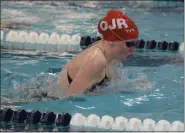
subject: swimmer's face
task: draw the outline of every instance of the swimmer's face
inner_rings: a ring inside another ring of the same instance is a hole
[[[115,60],[116,59],[120,61],[123,61],[124,60],[135,51],[135,47],[134,46],[130,46],[128,47],[125,41],[117,41],[113,42],[113,48]]]

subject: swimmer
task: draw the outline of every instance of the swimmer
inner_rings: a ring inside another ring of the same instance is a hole
[[[116,65],[120,63],[131,55],[135,50],[135,41],[137,40],[139,33],[138,29],[134,21],[119,10],[110,10],[105,17],[100,20],[98,24],[98,31],[102,36],[102,40],[96,42],[86,49],[80,53],[75,57],[65,66],[60,74],[59,80],[60,84],[61,84],[67,87],[63,92],[67,98],[74,95],[79,95],[85,92],[92,92],[99,86],[109,81],[114,73],[116,68]]]
[[[137,27],[133,20],[132,20],[127,16],[119,10],[110,10],[105,17],[100,20],[97,27],[100,34],[102,34],[102,40],[98,41],[93,44],[88,48],[84,50],[71,60],[62,70],[58,78],[57,79],[57,83],[55,84],[44,86],[40,89],[35,89],[41,91],[39,95],[37,92],[32,101],[40,101],[47,98],[52,99],[69,98],[75,95],[75,97],[82,94],[87,94],[96,92],[97,88],[98,88],[108,82],[115,74],[116,70],[116,66],[121,63],[131,55],[135,50],[135,42],[138,38],[139,32]],[[120,91],[118,92],[125,93],[131,93],[128,91]],[[98,95],[102,92],[98,92],[94,95]],[[79,100],[82,101],[84,100]]]

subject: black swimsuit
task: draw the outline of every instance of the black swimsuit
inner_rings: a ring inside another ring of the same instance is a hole
[[[93,84],[91,88],[87,89],[88,92],[92,92],[97,89],[97,86],[99,86],[108,81],[109,79],[105,73],[105,76],[99,83]],[[68,70],[67,72],[67,76],[69,84],[71,84],[72,80],[70,76],[69,75]],[[102,52],[104,51],[102,49],[98,47]]]

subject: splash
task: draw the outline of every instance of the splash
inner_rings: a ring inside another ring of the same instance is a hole
[[[2,103],[5,104],[25,103],[29,102],[40,101],[44,99],[44,98],[42,95],[43,92],[49,92],[55,87],[58,80],[58,75],[50,73],[42,73],[35,77],[34,77],[28,81],[24,83],[19,83],[15,81],[13,81],[13,88],[8,90],[10,90],[11,91],[4,90],[2,93]]]
[[[148,80],[146,75],[144,73],[135,71],[128,70],[124,70],[120,68],[117,68],[116,71],[113,76],[110,82],[106,83],[103,87],[97,87],[99,88],[92,93],[89,93],[89,95],[100,95],[108,93],[115,93],[115,92],[127,94],[141,92],[147,92],[152,91],[154,84]]]
[[[42,73],[37,76],[24,83],[19,83],[15,81],[13,83],[13,87],[11,91],[9,92],[2,92],[2,103],[9,103],[14,100],[14,103],[22,103],[33,102],[37,101],[48,100],[65,99],[66,87],[62,85],[58,82],[58,78],[59,76],[58,74],[48,73]],[[114,73],[113,77],[109,82],[104,84],[104,86],[99,87],[93,92],[89,92],[85,94],[90,95],[103,95],[107,93],[113,93],[117,92],[122,93],[133,93],[151,91],[153,87],[153,84],[148,80],[146,75],[143,73],[139,73],[135,71],[128,70],[124,70],[120,68],[117,68],[115,73]]]

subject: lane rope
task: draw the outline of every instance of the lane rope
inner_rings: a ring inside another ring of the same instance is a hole
[[[100,40],[102,38],[99,36],[92,37],[88,36],[82,36],[82,37],[78,34],[71,35],[65,34],[60,35],[56,33],[47,33],[43,32],[39,33],[31,31],[30,32],[22,31],[13,31],[15,30],[5,31],[1,30],[1,48],[8,49],[12,50],[15,49],[35,50],[43,52],[47,51],[50,52],[60,52],[77,51],[85,49],[90,46],[90,45],[96,41]],[[141,39],[134,43],[136,43],[136,49],[154,50],[167,51],[179,52],[182,56],[184,53],[184,42],[180,44],[179,42],[175,41],[168,42],[163,40],[161,41],[152,40],[146,41],[142,39]]]
[[[12,122],[20,124],[37,124],[48,125],[63,126],[61,127],[69,126],[88,127],[95,128],[112,130],[117,131],[183,131],[184,129],[184,125],[185,124],[180,121],[175,121],[171,123],[169,121],[165,120],[161,120],[157,121],[157,122],[151,119],[147,119],[143,120],[143,121],[137,118],[134,118],[128,119],[122,116],[119,116],[115,118],[111,117],[112,116],[105,115],[101,117],[95,114],[90,114],[90,115],[86,117],[82,114],[80,113],[76,113],[72,115],[68,113],[65,112],[61,114],[59,114],[51,112],[45,112],[43,113],[37,110],[25,111],[27,110],[22,109],[14,110],[10,108],[5,108],[2,110],[0,110],[0,121],[9,123]]]

